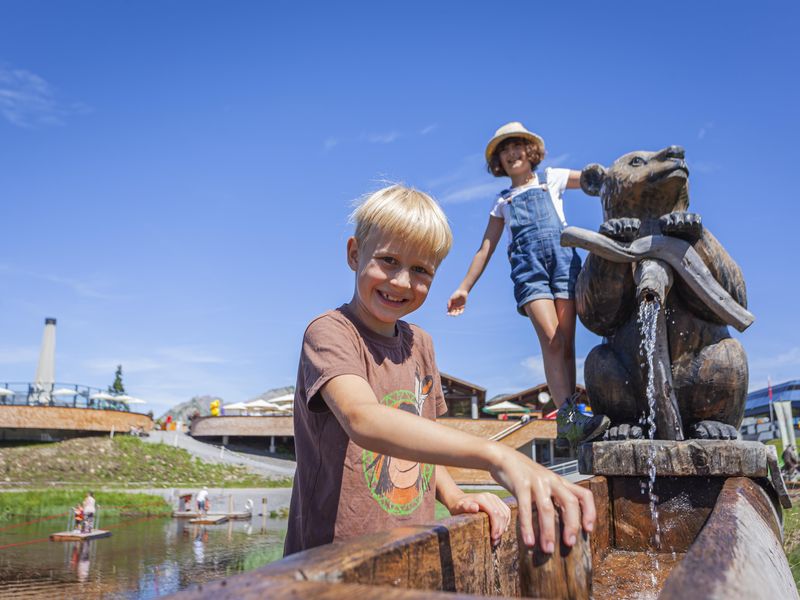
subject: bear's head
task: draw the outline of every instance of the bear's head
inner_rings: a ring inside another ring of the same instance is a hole
[[[667,213],[687,210],[689,205],[688,188],[688,169],[684,160],[684,149],[679,146],[671,146],[658,152],[640,151],[628,153],[619,158],[607,169],[598,164],[591,164],[584,168],[581,174],[581,186],[585,193],[601,197],[605,220],[626,217],[636,217],[644,222],[656,219]]]

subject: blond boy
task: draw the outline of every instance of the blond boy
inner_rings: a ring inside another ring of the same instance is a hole
[[[497,543],[511,520],[507,506],[491,493],[467,494],[460,490],[442,465],[483,469],[518,498],[520,528],[526,545],[534,545],[531,505],[538,506],[541,549],[552,553],[555,543],[554,503],[561,508],[565,543],[572,546],[581,527],[591,532],[596,515],[591,493],[563,479],[509,447],[436,424],[434,419],[447,411],[430,335],[401,319],[424,304],[437,269],[452,245],[452,235],[444,213],[428,195],[396,184],[373,193],[352,214],[357,229],[347,243],[347,263],[355,273],[355,289],[350,302],[311,321],[305,333],[298,372],[294,411],[297,464],[285,549],[286,555],[322,544],[396,526],[432,522],[436,497],[454,514],[483,511],[489,514],[492,541]]]

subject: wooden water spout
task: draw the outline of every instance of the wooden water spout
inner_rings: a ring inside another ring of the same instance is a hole
[[[648,258],[660,259],[674,268],[685,281],[690,289],[724,322],[742,332],[754,322],[755,318],[747,309],[739,304],[716,280],[697,252],[689,243],[681,239],[656,235],[640,238],[624,246],[598,233],[575,227],[567,227],[561,234],[561,246],[572,246],[589,250],[607,260],[618,263],[632,263],[638,260]]]
[[[634,281],[637,286],[636,296],[640,305],[640,328],[652,327],[652,331],[642,331],[643,339],[649,347],[645,348],[648,360],[648,369],[653,369],[648,382],[648,396],[652,395],[655,412],[651,420],[657,430],[649,436],[663,439],[684,440],[683,428],[672,382],[672,367],[669,353],[666,320],[663,307],[672,282],[672,269],[665,263],[656,259],[646,259],[637,263],[634,275]],[[655,323],[642,322],[642,316],[648,315]]]

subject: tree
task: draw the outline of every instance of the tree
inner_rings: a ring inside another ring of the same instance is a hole
[[[125,390],[124,385],[122,381],[122,366],[118,364],[115,374],[115,378],[113,384],[108,387],[108,392],[112,394],[124,394]]]

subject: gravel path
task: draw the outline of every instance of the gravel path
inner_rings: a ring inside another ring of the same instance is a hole
[[[199,441],[182,432],[168,431],[151,431],[148,437],[141,438],[144,442],[153,443],[163,443],[182,448],[206,462],[239,465],[245,466],[253,472],[266,476],[293,476],[295,471],[295,462],[271,457],[246,454],[225,449],[219,446]]]

